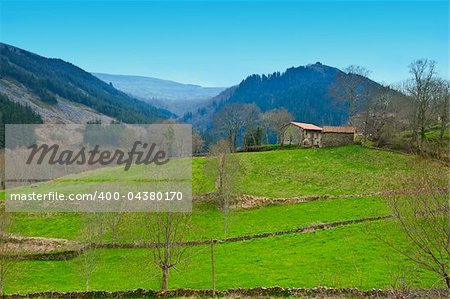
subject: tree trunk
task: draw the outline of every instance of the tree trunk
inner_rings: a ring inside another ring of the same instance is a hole
[[[444,280],[446,284],[447,288],[449,288],[450,290],[450,278],[448,274],[446,272],[444,275]]]
[[[89,274],[87,271],[85,274],[85,283],[86,291],[89,291]]]
[[[440,143],[443,144],[445,131],[447,124],[447,119],[442,117],[441,120],[440,135],[439,134]]]
[[[426,129],[425,127],[421,127],[420,132],[420,138],[421,144],[422,146],[425,141],[426,137]]]
[[[212,240],[211,245],[211,261],[212,279],[212,295],[214,298],[215,294],[215,264],[214,247],[214,240]]]
[[[5,256],[3,256],[1,257],[0,274],[0,296],[2,296],[3,298],[4,292],[3,293],[5,278]]]
[[[237,129],[234,133],[233,146],[233,152],[235,152],[237,147],[237,145],[238,131]]]
[[[232,152],[233,146],[233,132],[230,128],[230,131],[228,133],[228,143],[230,151],[231,152]]]
[[[228,202],[225,202],[224,213],[224,238],[228,237],[227,236],[228,222]],[[228,199],[225,200],[228,201]]]
[[[162,277],[161,290],[166,291],[168,288],[168,277],[169,269],[167,267],[163,267],[162,270]]]

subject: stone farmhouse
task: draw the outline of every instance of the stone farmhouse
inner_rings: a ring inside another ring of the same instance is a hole
[[[291,122],[281,127],[282,136],[281,140],[283,145],[299,145],[303,147],[311,147],[334,146],[353,144],[356,131],[355,127],[345,126],[325,126],[321,127],[311,124],[296,122]]]

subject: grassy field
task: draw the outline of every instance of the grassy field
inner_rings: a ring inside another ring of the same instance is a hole
[[[431,272],[414,270],[410,262],[387,246],[377,235],[381,235],[407,247],[404,237],[391,219],[372,222],[348,225],[327,230],[216,245],[217,288],[268,286],[311,287],[322,285],[337,287],[389,288],[397,275],[415,287],[426,287],[443,285]],[[288,150],[238,154],[243,166],[237,180],[241,193],[274,198],[289,198],[310,195],[334,195],[363,194],[411,187],[411,181],[420,171],[421,159],[414,156],[370,149],[359,146],[347,146],[331,148]],[[249,209],[234,210],[230,213],[227,237],[290,229],[320,223],[356,219],[390,214],[382,196],[351,197],[339,199],[321,200],[305,203],[271,205]],[[159,288],[159,271],[152,266],[149,249],[100,249],[98,253],[98,264],[91,281],[91,288],[106,290],[130,289],[140,287]],[[21,261],[16,263],[12,276],[6,284],[7,293],[52,290],[64,291],[83,290],[84,284],[80,268],[80,258],[66,261]],[[27,236],[54,237],[76,240],[84,224],[82,215],[78,213],[14,213],[12,233]],[[210,287],[210,248],[206,246],[194,247],[188,265],[172,272],[169,283],[170,288],[182,287],[205,288]],[[192,240],[224,239],[223,216],[213,203],[206,201],[196,201],[193,206],[192,227],[188,238]],[[206,158],[195,158],[192,163],[193,173],[193,190],[196,195],[214,190],[214,179],[205,175]],[[120,229],[120,242],[130,242],[138,240],[143,233],[139,213],[125,213]],[[82,174],[79,178],[94,180],[101,178],[114,177],[114,169],[105,169],[100,171]],[[53,181],[40,185],[37,189],[58,188]],[[128,175],[132,178],[144,170],[135,167]],[[446,171],[440,164],[428,161],[428,166]]]
[[[313,287],[318,285],[339,287],[380,288],[389,288],[395,277],[402,277],[414,287],[427,287],[440,285],[439,279],[430,272],[414,271],[411,263],[390,249],[373,234],[372,230],[388,232],[402,244],[402,235],[390,221],[381,221],[373,224],[359,224],[317,232],[268,238],[220,245],[216,246],[216,262],[217,288],[222,289],[240,287],[273,286],[298,287]],[[144,249],[103,249],[98,252],[98,267],[94,273],[90,282],[92,289],[111,290],[129,289],[141,287],[148,288],[159,288],[159,272],[152,264],[151,253]],[[17,264],[15,274],[8,286],[8,292],[28,292],[46,290],[68,291],[73,290],[83,290],[84,283],[80,268],[80,258],[67,261],[22,261]],[[207,288],[211,286],[210,270],[210,249],[207,245],[193,248],[192,255],[187,264],[172,272],[169,283],[171,287]]]
[[[388,215],[388,211],[381,197],[369,197],[367,198],[353,198],[295,204],[268,206],[252,209],[230,211],[227,237],[230,237],[282,230],[305,226],[321,222],[329,222],[356,219],[366,217]],[[21,213],[16,215],[12,232],[21,235],[72,239],[76,240],[79,231],[83,224],[83,219],[81,215],[76,213],[50,213],[43,217],[42,213],[29,214]],[[223,213],[210,204],[204,203],[195,205],[192,217],[192,230],[189,239],[209,239],[213,238],[220,239],[224,237],[223,226]],[[143,234],[143,230],[140,219],[143,215],[139,213],[126,213],[124,217],[120,233],[121,240],[130,242],[135,241]]]
[[[285,197],[295,197],[309,195],[321,195],[328,194],[332,195],[368,193],[408,187],[411,178],[416,176],[422,165],[420,163],[423,159],[410,155],[375,150],[356,145],[352,146],[272,151],[252,153],[238,153],[241,167],[238,179],[240,193],[274,198]],[[75,192],[80,192],[91,183],[104,180],[108,180],[112,182],[145,178],[147,173],[152,174],[152,168],[141,166],[132,167],[124,176],[121,168],[106,168],[71,176],[64,178],[72,181],[62,183],[60,179],[55,182],[43,183],[31,190],[38,192],[44,190]],[[205,168],[207,158],[193,158],[192,163],[192,186],[194,194],[203,194],[214,190],[214,179],[206,174]],[[436,163],[427,163],[434,167],[441,167]]]

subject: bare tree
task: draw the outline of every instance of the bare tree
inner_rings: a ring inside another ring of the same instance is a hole
[[[193,153],[201,153],[204,147],[204,141],[201,135],[197,130],[193,129],[192,134],[192,149]]]
[[[267,129],[273,132],[275,132],[276,136],[276,143],[279,144],[281,143],[281,127],[294,119],[293,115],[287,110],[284,108],[280,108],[278,109],[274,109],[267,112],[262,115],[262,121],[266,128]]]
[[[120,227],[124,217],[124,213],[122,211],[118,211],[116,212],[110,212],[106,213],[105,222],[106,225],[111,237],[111,241],[114,243],[117,243],[119,239],[120,235]]]
[[[251,142],[253,145],[257,145],[260,143],[261,123],[261,111],[256,104],[247,104],[242,107],[243,109],[242,114],[244,121],[245,137],[251,138]],[[245,146],[245,141],[244,144]]]
[[[248,104],[230,103],[226,105],[215,115],[214,120],[215,127],[226,136],[232,152],[234,152],[238,146],[239,136],[242,136],[243,131],[249,127],[256,127],[258,123],[260,111],[258,107],[254,104]]]
[[[82,247],[80,256],[81,264],[79,265],[85,284],[85,288],[88,292],[92,273],[96,270],[98,266],[97,255],[97,250],[98,244],[102,242],[103,240],[105,230],[104,225],[105,220],[104,217],[104,213],[86,213],[84,219],[84,224],[80,232],[79,239],[79,243]]]
[[[151,243],[151,249],[153,261],[157,267],[159,267],[161,271],[161,290],[168,290],[169,274],[171,269],[175,269],[184,263],[186,263],[190,255],[190,247],[182,243],[187,241],[187,237],[191,227],[190,213],[170,212],[159,212],[157,213],[147,214],[147,236]]]
[[[426,137],[425,133],[430,123],[431,117],[431,111],[433,96],[433,86],[436,74],[435,67],[435,62],[427,59],[420,59],[411,63],[409,67],[412,78],[406,82],[406,86],[405,90],[412,100],[413,108],[412,122],[413,130],[413,135],[414,141],[416,141],[419,134],[421,144],[425,141]]]
[[[338,72],[335,78],[336,82],[331,89],[331,94],[338,99],[347,103],[348,107],[349,124],[353,126],[354,118],[358,114],[358,110],[365,101],[367,101],[369,89],[366,85],[368,75],[370,74],[370,71],[363,67],[354,65],[351,65],[344,69],[344,72]]]
[[[377,90],[368,100],[365,106],[365,111],[362,113],[363,119],[362,129],[363,128],[364,139],[368,139],[375,141],[375,145],[379,146],[389,138],[391,134],[391,124],[394,118],[394,117],[390,110],[392,102],[393,102],[396,96],[395,91],[388,87],[384,87]]]
[[[439,139],[441,143],[444,143],[444,137],[445,131],[448,127],[449,118],[450,100],[450,81],[441,79],[436,79],[434,85],[433,95],[434,99],[433,102],[434,109],[434,113],[437,117],[437,120],[440,126]]]
[[[231,151],[235,152],[237,145],[239,132],[243,126],[245,122],[242,113],[242,105],[235,103],[231,103],[224,106],[214,117],[214,123],[216,128],[220,131],[226,135],[228,142]]]
[[[404,244],[398,244],[394,242],[388,242],[388,244],[412,261],[418,266],[436,273],[440,276],[448,288],[450,288],[450,205],[447,185],[448,181],[448,173],[441,173],[426,166],[423,166],[424,172],[417,177],[416,190],[409,195],[398,195],[389,197],[387,202],[399,226],[406,235],[409,247],[405,248]]]
[[[238,197],[238,191],[236,182],[240,166],[239,160],[237,155],[230,152],[228,142],[225,140],[219,140],[219,142],[211,147],[210,152],[210,158],[207,167],[205,168],[208,174],[216,178],[216,187],[215,191],[212,195],[218,204],[223,213],[224,221],[224,234],[226,238],[228,227],[228,219],[230,208],[236,201]]]

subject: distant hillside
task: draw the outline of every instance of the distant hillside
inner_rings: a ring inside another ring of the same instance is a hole
[[[317,63],[312,65],[288,68],[284,73],[277,72],[267,75],[252,75],[243,80],[239,85],[229,88],[214,98],[206,105],[200,108],[194,113],[188,113],[182,118],[186,121],[191,122],[197,127],[204,129],[211,125],[213,115],[227,103],[233,102],[242,103],[254,103],[264,112],[276,108],[285,108],[294,115],[296,120],[321,125],[340,125],[346,123],[348,119],[348,115],[345,102],[337,100],[331,93],[332,87],[339,88],[336,78],[338,73],[345,74],[340,69]],[[382,87],[377,83],[366,78],[365,86],[372,88]]]
[[[169,113],[134,98],[105,83],[89,73],[71,64],[60,59],[46,58],[12,46],[0,43],[0,93],[7,95],[12,100],[28,106],[41,115],[45,122],[80,123],[95,119],[101,119],[107,121],[114,119],[128,123],[151,123],[168,117]]]
[[[184,84],[172,81],[140,76],[115,75],[99,73],[92,73],[97,77],[107,83],[112,83],[114,87],[130,95],[138,98],[151,104],[161,108],[166,109],[174,113],[181,115],[188,111],[195,109],[201,104],[222,92],[226,88],[220,87],[203,87],[198,85]]]

